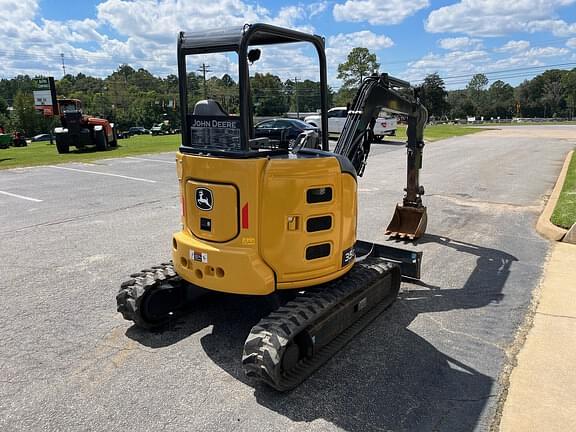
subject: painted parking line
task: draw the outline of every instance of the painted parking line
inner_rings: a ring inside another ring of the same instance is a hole
[[[54,166],[48,165],[48,167],[61,170],[65,170],[84,173],[100,175],[115,177],[144,182],[151,183],[156,183],[156,181],[154,180],[147,179],[135,177],[127,176],[116,174],[100,172],[87,170],[78,169],[66,167],[58,166]]]
[[[143,161],[154,162],[166,163],[173,164],[177,163],[175,161],[167,160],[156,159],[152,158],[148,158],[132,157],[129,156],[125,158],[128,159],[139,160]]]
[[[29,197],[12,193],[4,191],[0,191],[0,195],[1,194],[13,197],[18,198],[25,200],[36,202],[41,202],[44,200]]]

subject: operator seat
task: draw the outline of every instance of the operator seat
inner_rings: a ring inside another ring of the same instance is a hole
[[[216,100],[208,99],[206,100],[201,100],[196,103],[193,111],[193,115],[214,116],[221,116],[225,117],[229,116],[229,115]]]

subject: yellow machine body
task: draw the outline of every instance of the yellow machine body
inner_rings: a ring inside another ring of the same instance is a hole
[[[332,156],[320,155],[249,158],[234,158],[212,157],[178,152],[177,157],[177,170],[182,201],[182,230],[173,235],[173,261],[176,272],[187,281],[204,288],[222,292],[255,295],[265,295],[277,290],[309,287],[338,278],[350,270],[354,261],[354,245],[356,238],[356,179],[351,173],[342,171],[338,158]]]

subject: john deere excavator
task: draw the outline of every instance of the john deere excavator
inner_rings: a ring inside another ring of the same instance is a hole
[[[178,40],[178,65],[182,122],[182,144],[176,156],[182,206],[182,229],[172,237],[172,261],[134,273],[121,287],[116,299],[119,313],[140,327],[152,329],[164,326],[173,317],[184,312],[200,291],[207,290],[256,296],[270,296],[280,301],[280,306],[253,327],[245,342],[242,362],[246,374],[281,391],[292,389],[312,373],[394,301],[400,288],[401,277],[419,278],[421,253],[357,240],[357,176],[362,176],[370,148],[374,120],[382,109],[408,116],[408,181],[403,205],[397,207],[387,232],[413,239],[423,235],[426,223],[426,210],[421,201],[423,190],[418,181],[427,111],[406,82],[385,75],[373,76],[364,80],[352,104],[341,136],[333,152],[329,150],[328,134],[319,137],[313,132],[303,134],[295,146],[271,147],[265,138],[255,138],[248,64],[257,60],[262,52],[249,47],[309,41],[315,47],[319,60],[322,130],[327,130],[327,78],[323,37],[263,24],[195,33],[180,33]],[[187,83],[187,55],[232,52],[238,53],[240,116],[228,115],[215,100],[199,101],[189,113]]]

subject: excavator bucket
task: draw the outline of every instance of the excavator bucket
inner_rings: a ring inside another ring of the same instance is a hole
[[[425,232],[427,224],[427,216],[426,207],[416,207],[402,206],[397,204],[395,210],[393,217],[386,230],[386,234],[396,238],[414,240],[420,238]]]

